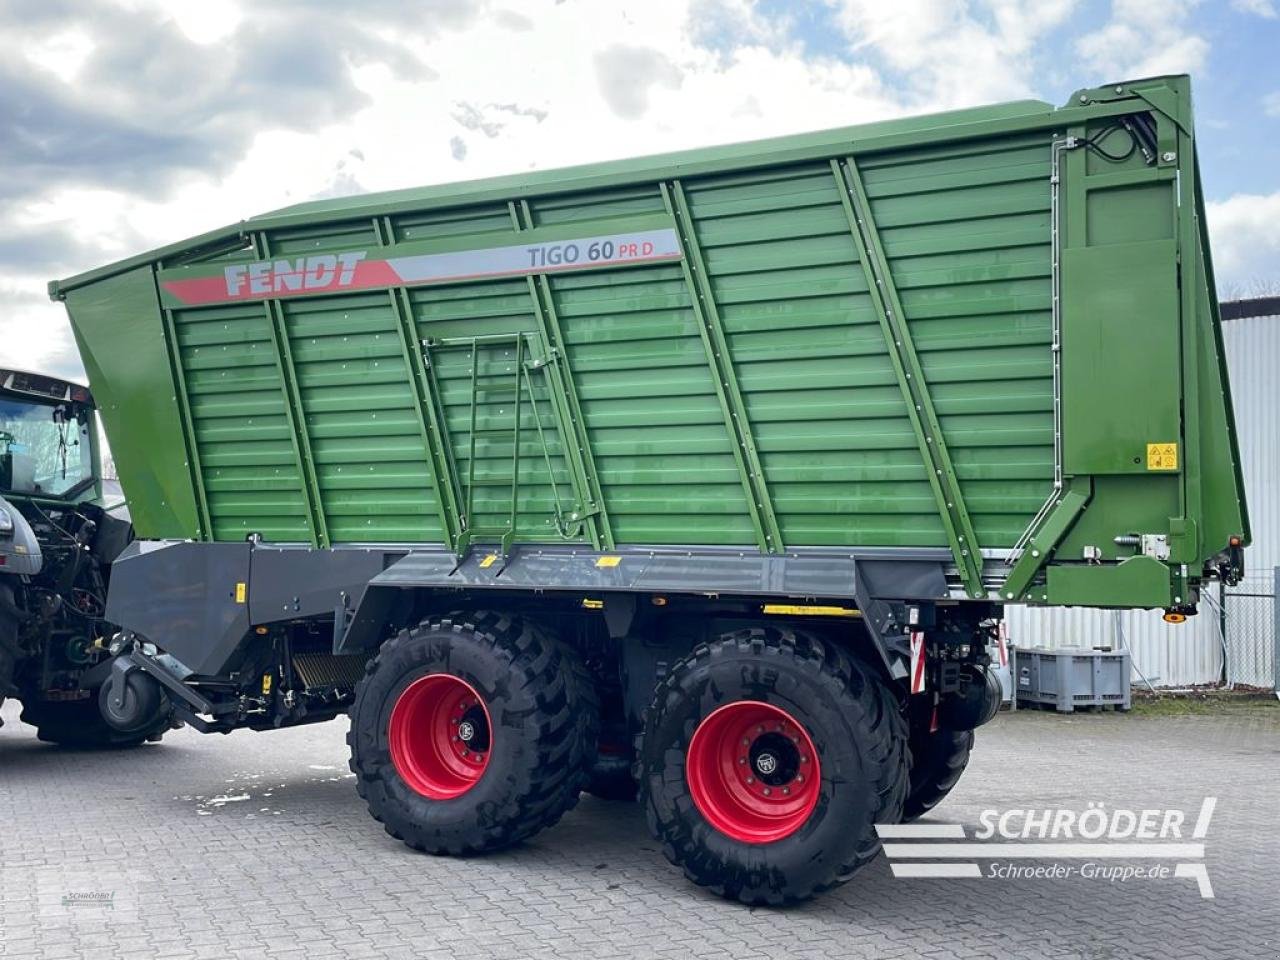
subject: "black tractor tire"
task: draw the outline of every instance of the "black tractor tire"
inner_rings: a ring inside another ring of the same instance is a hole
[[[577,652],[535,623],[497,612],[480,612],[461,616],[426,620],[386,642],[369,662],[355,692],[348,743],[358,793],[389,835],[420,851],[449,855],[470,855],[509,847],[554,824],[578,802],[594,758],[600,710]],[[473,785],[457,796],[434,799],[408,784],[393,761],[390,726],[396,703],[416,681],[442,674],[468,684],[483,701],[488,725],[486,766]]]
[[[23,702],[22,721],[36,728],[37,738],[42,741],[76,749],[127,749],[136,747],[148,741],[157,742],[172,725],[172,713],[167,701],[161,701],[150,721],[128,732],[118,730],[109,725],[103,717],[98,704],[98,691],[94,690],[87,699],[68,701],[47,701],[28,696]]]
[[[903,822],[911,822],[926,814],[945,798],[954,787],[967,766],[975,738],[972,730],[957,731],[943,728],[930,733],[927,727],[913,732],[910,743],[911,749],[910,787],[903,810]]]
[[[689,879],[725,897],[751,904],[779,905],[803,900],[843,883],[874,858],[881,848],[875,824],[899,822],[908,784],[907,725],[894,694],[872,670],[841,650],[801,631],[773,626],[740,630],[698,647],[669,670],[646,714],[639,761],[641,801],[651,830],[671,862],[681,867]],[[688,754],[695,732],[710,714],[737,701],[755,701],[783,711],[807,732],[821,767],[816,786],[794,784],[797,790],[816,791],[816,804],[792,833],[767,842],[749,842],[733,838],[712,825],[698,807],[688,780]]]

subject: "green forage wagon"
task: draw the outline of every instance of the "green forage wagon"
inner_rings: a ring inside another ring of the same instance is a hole
[[[999,697],[986,650],[1005,603],[1194,611],[1206,580],[1238,578],[1249,537],[1205,226],[1187,77],[1165,77],[1078,91],[1063,108],[1029,101],[565,170],[300,204],[52,284],[67,307],[140,537],[114,564],[106,614],[119,628],[109,685],[152,683],[199,730],[270,729],[351,714],[351,761],[360,793],[390,834],[431,853],[472,854],[513,844],[560,819],[583,791],[639,799],[667,856],[696,882],[752,904],[798,900],[847,880],[880,850],[874,825],[920,817],[952,789]]]

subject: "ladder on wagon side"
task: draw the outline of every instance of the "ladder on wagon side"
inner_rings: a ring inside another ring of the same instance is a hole
[[[551,358],[537,354],[530,332],[421,340],[423,358],[430,376],[438,383],[441,374],[460,361],[466,364],[465,381],[470,385],[465,446],[466,482],[460,484],[455,463],[462,450],[453,442],[454,456],[448,457],[449,481],[461,493],[458,532],[451,545],[456,556],[462,560],[475,543],[497,541],[504,560],[509,556],[517,536],[521,510],[521,448],[526,436],[524,410],[526,400],[545,469],[552,502],[550,521],[561,538],[572,539],[581,529],[583,517],[581,510],[564,507],[534,384],[534,372],[545,371]],[[507,490],[509,504],[502,511],[477,500],[477,490]],[[509,463],[509,475],[478,465],[483,461]],[[510,458],[494,456],[492,450],[510,442]],[[549,388],[543,373],[543,385]]]

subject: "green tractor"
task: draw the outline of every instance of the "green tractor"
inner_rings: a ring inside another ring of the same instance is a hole
[[[53,377],[0,368],[0,703],[11,697],[22,702],[21,720],[34,726],[41,740],[82,748],[134,746],[160,737],[171,724],[171,709],[155,687],[130,683],[110,697],[111,640],[117,630],[103,619],[110,564],[134,537],[128,511],[117,485],[102,477],[97,414],[88,388]]]

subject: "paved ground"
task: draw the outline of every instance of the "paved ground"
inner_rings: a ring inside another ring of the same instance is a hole
[[[278,733],[203,737],[186,729],[131,753],[108,755],[75,753],[39,745],[8,704],[0,737],[0,957],[229,957],[611,958],[944,957],[1197,958],[1280,956],[1280,834],[1276,829],[1276,787],[1280,765],[1280,709],[1219,717],[1003,716],[981,734],[974,762],[955,794],[932,818],[976,825],[982,808],[1106,804],[1108,808],[1174,806],[1195,813],[1206,795],[1219,797],[1205,852],[1217,899],[1202,900],[1192,879],[1109,883],[1099,880],[895,880],[883,858],[841,890],[791,911],[753,910],[723,902],[687,884],[654,848],[636,808],[588,799],[558,826],[517,850],[480,860],[460,861],[419,856],[385,835],[365,813],[346,771],[345,721]]]

